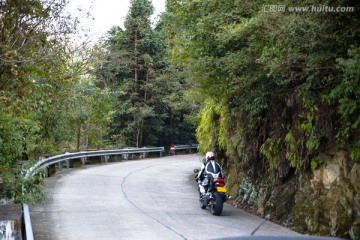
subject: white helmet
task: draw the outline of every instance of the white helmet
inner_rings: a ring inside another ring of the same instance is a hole
[[[215,160],[215,156],[213,152],[207,152],[205,156],[206,160]]]

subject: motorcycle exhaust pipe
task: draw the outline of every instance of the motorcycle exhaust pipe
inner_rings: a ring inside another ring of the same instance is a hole
[[[211,195],[210,194],[206,194],[204,197],[204,201],[207,203],[208,203],[211,197]]]

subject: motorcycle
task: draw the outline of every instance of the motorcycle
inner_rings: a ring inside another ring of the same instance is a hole
[[[226,191],[225,182],[224,178],[219,176],[219,174],[206,174],[203,180],[200,184],[205,188],[206,193],[199,197],[199,201],[200,207],[201,209],[205,209],[208,207],[213,215],[217,216],[221,215],[223,208],[223,203],[230,198],[230,196],[226,194]],[[196,168],[193,172],[197,173],[200,171]]]

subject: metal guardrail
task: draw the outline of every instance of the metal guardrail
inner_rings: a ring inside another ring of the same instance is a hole
[[[100,156],[106,156],[115,155],[130,154],[143,153],[160,152],[160,154],[164,151],[164,147],[158,147],[154,148],[138,148],[116,149],[108,150],[90,151],[86,151],[71,153],[67,153],[43,159],[39,161],[29,169],[26,171],[25,176],[25,180],[32,174],[34,174],[37,170],[63,161],[67,161],[73,159],[77,159],[89,157]]]
[[[68,161],[72,159],[79,159],[88,157],[101,156],[119,155],[128,154],[143,154],[155,152],[159,152],[161,157],[164,151],[164,147],[157,147],[153,148],[138,148],[116,149],[108,150],[90,151],[86,151],[71,153],[67,153],[55,156],[40,160],[25,172],[25,181],[31,176],[35,174],[39,170],[51,165],[65,161]],[[23,203],[23,214],[25,229],[25,235],[26,240],[34,240],[29,209],[28,203]],[[22,190],[25,191],[25,189]]]
[[[25,229],[25,234],[22,235],[25,235],[25,240],[34,240],[33,232],[32,228],[30,215],[29,212],[29,207],[27,203],[23,203],[23,214]]]

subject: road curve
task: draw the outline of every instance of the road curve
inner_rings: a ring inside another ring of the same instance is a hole
[[[76,170],[65,171],[48,179],[50,198],[43,204],[30,206],[31,215],[35,239],[40,240],[51,239],[55,240],[102,239],[204,239],[248,235],[264,220],[260,218],[228,205],[224,206],[222,215],[218,217],[211,215],[210,210],[203,210],[199,208],[197,190],[193,178],[193,169],[200,167],[200,159],[197,154],[193,154],[142,160],[128,161],[86,167]],[[267,221],[256,233],[260,235],[267,234],[295,234],[297,233]]]

